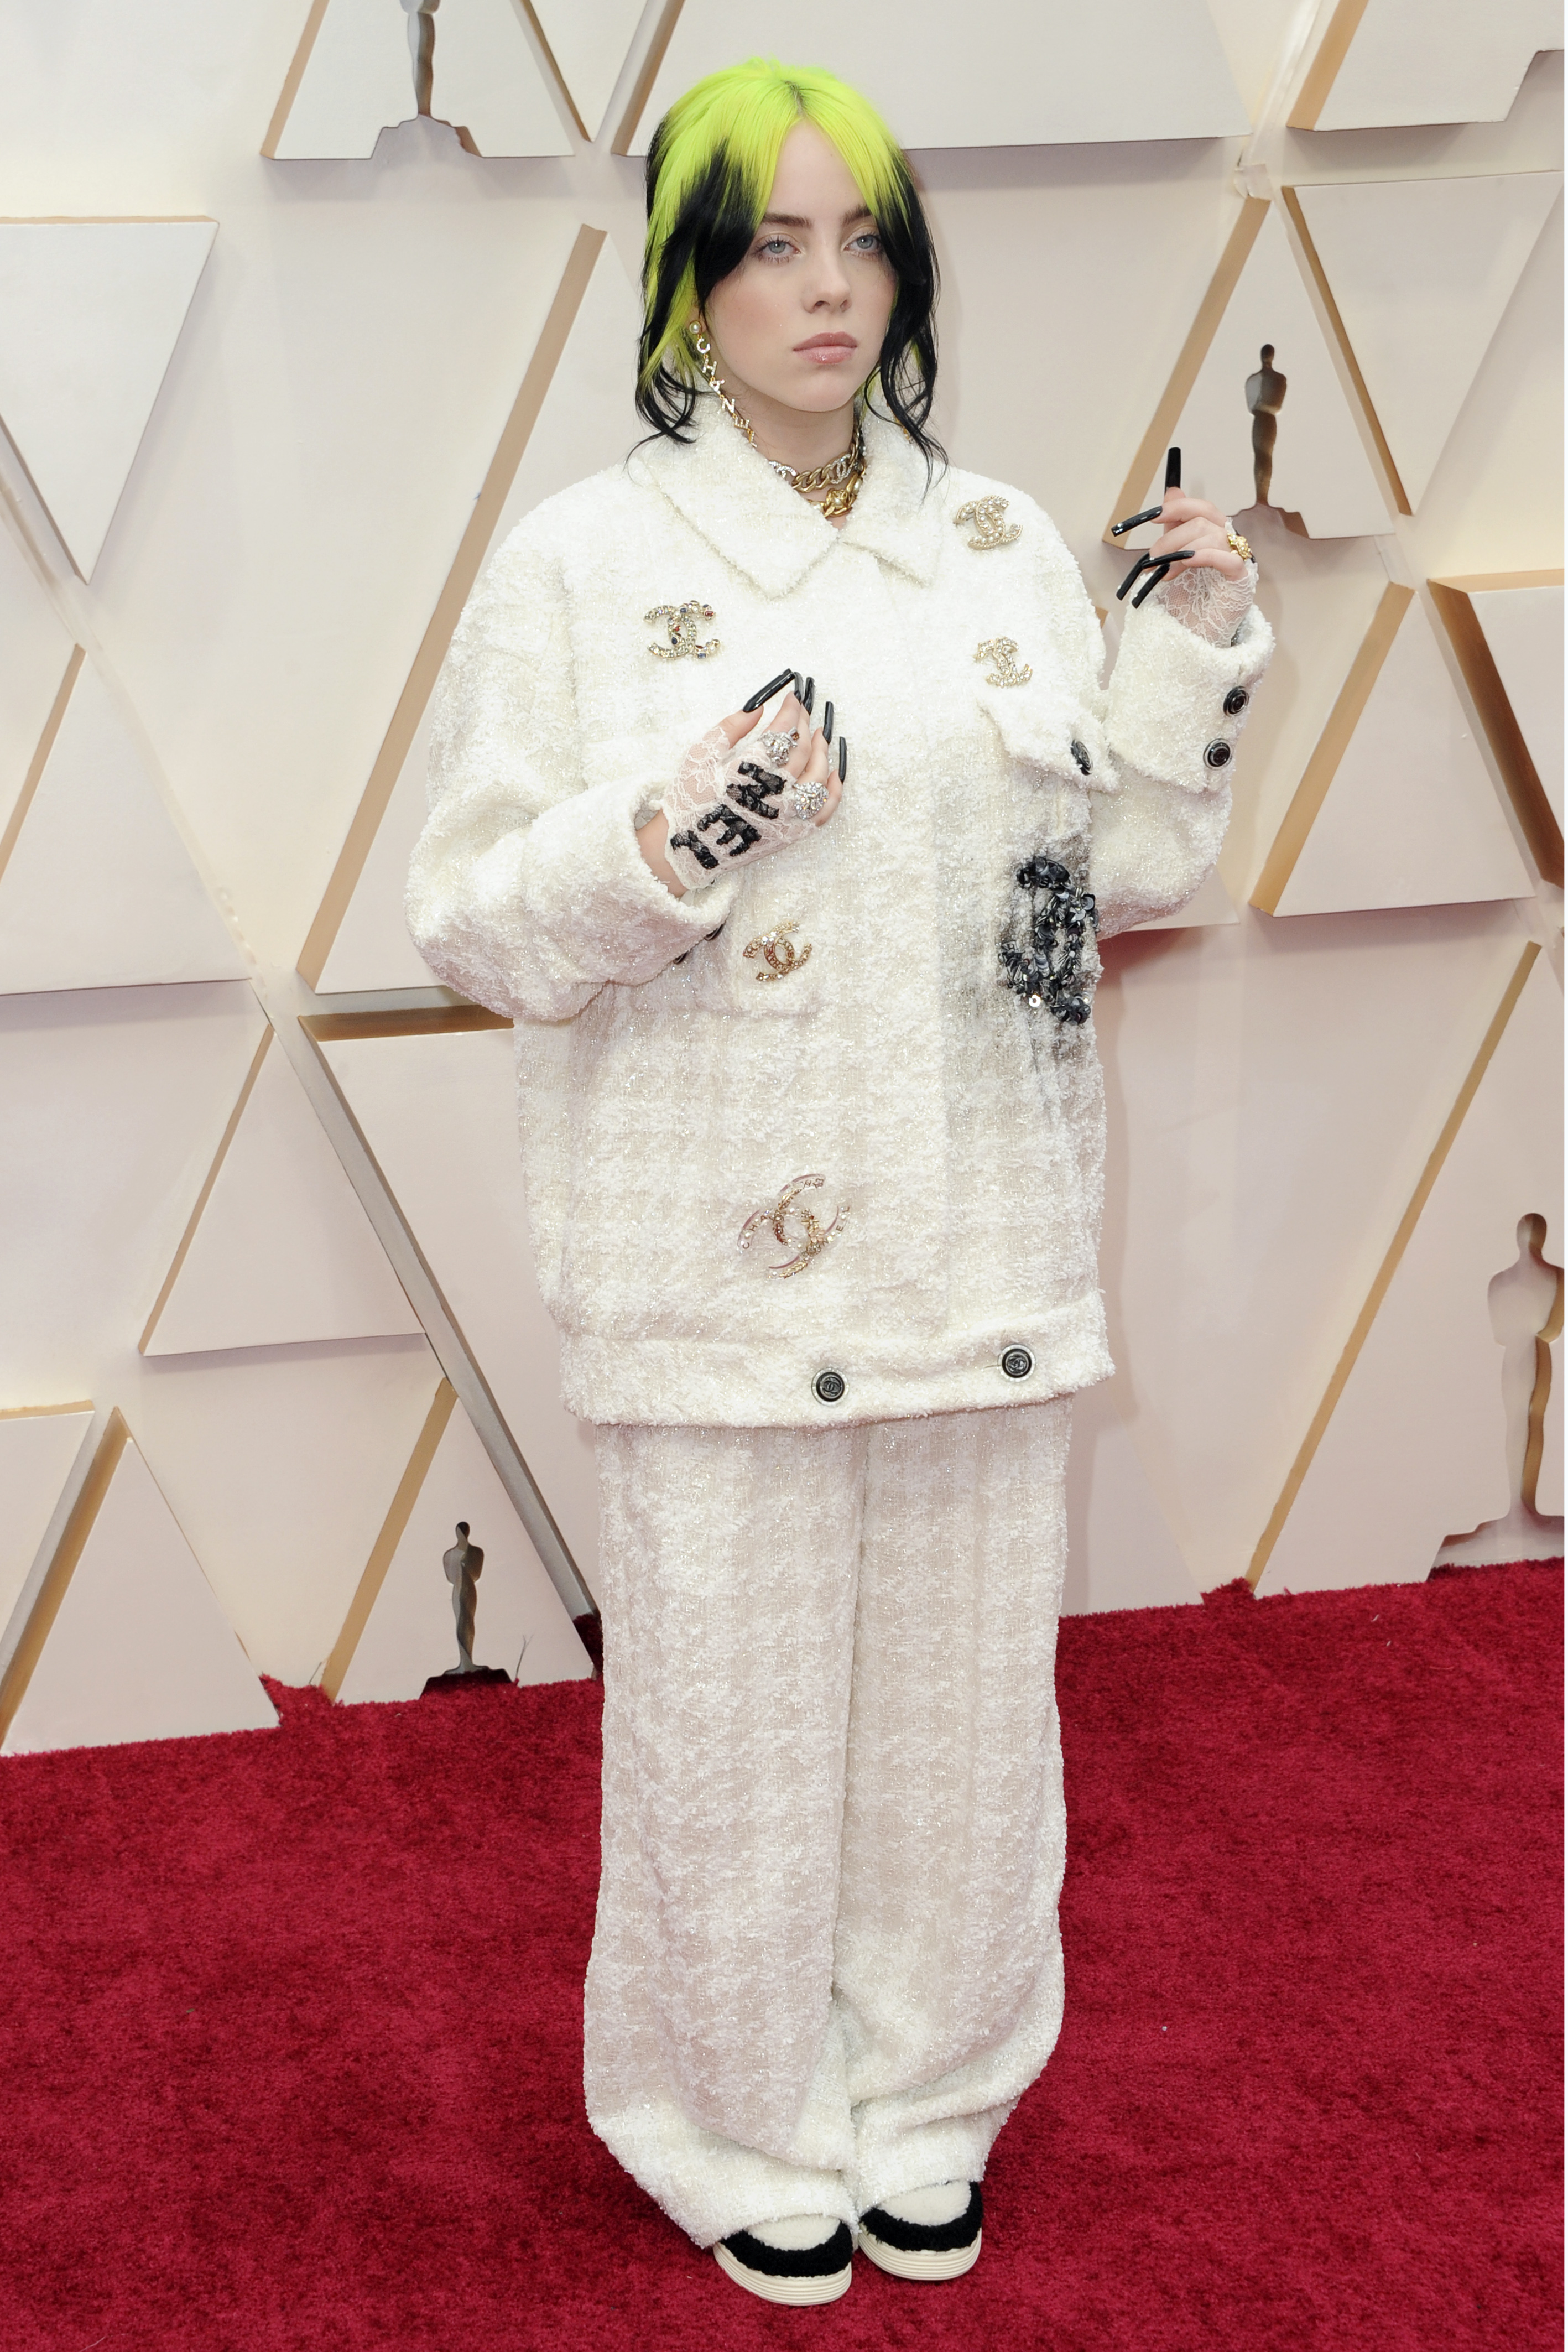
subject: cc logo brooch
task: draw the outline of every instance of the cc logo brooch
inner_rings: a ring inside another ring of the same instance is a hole
[[[738,1236],[738,1248],[746,1251],[764,1230],[790,1255],[786,1262],[770,1265],[766,1270],[770,1276],[786,1279],[803,1272],[841,1230],[848,1212],[841,1208],[831,1223],[824,1224],[811,1208],[798,1205],[800,1193],[823,1188],[826,1181],[821,1173],[807,1173],[786,1183],[774,1203],[755,1212],[745,1223]]]
[[[701,640],[700,625],[715,618],[714,609],[694,598],[678,606],[662,605],[644,614],[645,625],[664,625],[668,642],[650,645],[648,650],[663,660],[687,658],[704,660],[718,654],[723,648],[718,639]]]
[[[811,956],[812,949],[810,942],[802,943],[798,951],[790,935],[797,929],[797,922],[791,920],[778,925],[771,930],[751,940],[743,950],[743,956],[749,961],[760,955],[766,967],[754,974],[758,982],[777,982],[787,978],[802,968]]]
[[[975,525],[975,531],[967,543],[971,550],[982,551],[1012,544],[1021,536],[1021,525],[1005,524],[1003,520],[1008,503],[1005,498],[988,496],[967,502],[954,513],[953,521],[957,528]]]

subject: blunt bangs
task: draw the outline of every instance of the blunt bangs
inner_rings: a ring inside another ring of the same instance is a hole
[[[932,461],[943,453],[925,428],[935,388],[936,360],[934,312],[939,279],[928,226],[904,154],[880,117],[861,94],[822,69],[785,68],[774,60],[755,58],[703,79],[672,106],[653,132],[646,170],[647,228],[643,277],[643,308],[636,407],[656,433],[683,439],[695,406],[697,379],[685,330],[714,289],[744,260],[770,195],[784,140],[800,120],[811,121],[838,151],[876,223],[895,282],[894,301],[874,377],[888,412]]]

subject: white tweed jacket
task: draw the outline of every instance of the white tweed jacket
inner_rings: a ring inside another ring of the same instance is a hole
[[[866,483],[841,532],[779,481],[705,395],[692,444],[656,442],[538,508],[493,558],[458,626],[434,711],[428,822],[413,860],[407,919],[424,959],[448,984],[515,1020],[524,1160],[540,1288],[562,1335],[566,1403],[601,1423],[814,1425],[1013,1404],[1077,1391],[1111,1371],[1096,1271],[1104,1114],[1092,1024],[1063,1020],[1009,988],[998,952],[1039,899],[1018,882],[1021,862],[1045,856],[1095,896],[1101,938],[1185,902],[1213,866],[1228,814],[1229,752],[1273,640],[1255,610],[1232,647],[1207,645],[1152,601],[1129,620],[1107,692],[1099,625],[1076,567],[1049,518],[1024,494],[954,468],[935,478],[898,430],[868,418]],[[677,900],[648,871],[634,839],[690,743],[787,666],[813,676],[851,748],[842,809],[812,838]],[[959,510],[991,498],[1006,511],[963,520]],[[1098,969],[1089,931],[1079,995]]]

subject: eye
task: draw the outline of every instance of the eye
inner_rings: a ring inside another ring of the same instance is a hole
[[[781,259],[787,257],[794,249],[790,240],[781,236],[775,236],[760,242],[754,249],[756,257],[772,259]]]
[[[874,230],[858,234],[851,242],[849,249],[852,252],[858,252],[874,255],[881,254],[883,247],[880,234]]]

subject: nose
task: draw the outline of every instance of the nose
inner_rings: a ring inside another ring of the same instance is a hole
[[[842,258],[836,248],[817,257],[809,289],[809,307],[814,310],[825,308],[841,310],[848,306],[852,290]]]

